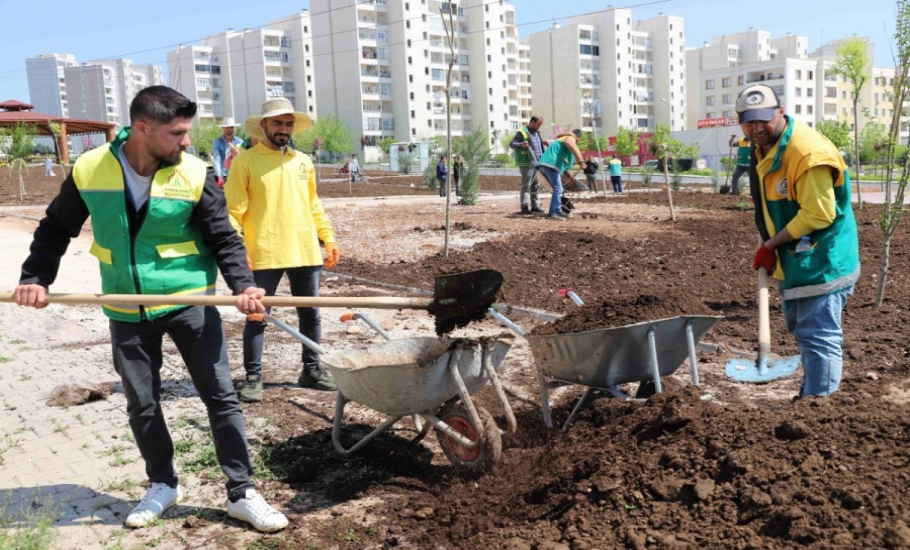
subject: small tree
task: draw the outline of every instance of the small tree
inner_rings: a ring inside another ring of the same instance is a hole
[[[193,126],[190,137],[191,143],[195,150],[197,156],[208,155],[210,158],[213,153],[213,143],[223,132],[222,128],[213,121],[209,120],[203,120]]]
[[[893,201],[891,196],[895,161],[899,145],[898,140],[903,119],[906,114],[904,107],[910,98],[910,2],[898,0],[895,27],[895,49],[896,54],[894,86],[890,98],[894,108],[890,128],[886,157],[884,181],[885,187],[885,197],[882,214],[879,219],[879,226],[883,233],[883,244],[876,296],[876,306],[881,308],[889,272],[890,245],[894,234],[903,219],[905,191],[910,181],[910,162],[904,161],[897,180],[897,189]]]
[[[860,134],[860,140],[859,151],[861,162],[867,165],[873,165],[873,174],[877,172],[878,161],[882,158],[887,147],[890,131],[888,127],[881,123],[873,122],[866,124]]]
[[[675,222],[676,218],[673,203],[671,187],[669,179],[668,167],[669,159],[669,141],[671,140],[669,127],[662,125],[657,125],[649,143],[649,149],[652,155],[663,159],[665,187],[667,191],[668,203],[671,220]]]
[[[34,141],[37,131],[35,125],[19,122],[13,126],[0,129],[0,142],[3,146],[9,165],[10,176],[12,177],[12,170],[17,169],[19,173],[20,187],[20,200],[24,200],[26,193],[22,172],[28,173],[27,162],[34,148]]]
[[[833,72],[842,76],[853,85],[854,150],[855,158],[855,170],[858,207],[862,209],[863,205],[862,201],[860,180],[859,141],[859,107],[860,95],[868,80],[870,72],[870,61],[866,41],[860,38],[851,38],[842,43],[836,50],[836,59]]]
[[[459,204],[471,206],[475,204],[480,190],[479,181],[479,170],[482,162],[486,159],[490,152],[488,134],[479,126],[463,136],[455,142],[453,148],[456,154],[460,154],[463,159],[463,169],[459,176],[461,192]]]
[[[315,151],[320,150],[328,152],[334,157],[348,154],[359,141],[354,131],[342,120],[332,115],[326,115],[317,119],[311,128],[303,132],[295,134],[294,139],[298,148],[304,151]],[[321,140],[321,145],[317,148],[316,143],[317,138]],[[319,162],[315,158],[313,162]]]
[[[839,150],[843,151],[848,149],[852,142],[850,125],[845,121],[821,120],[816,124],[816,130],[821,134],[828,138],[835,146]]]

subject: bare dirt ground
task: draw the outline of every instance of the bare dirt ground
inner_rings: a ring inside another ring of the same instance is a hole
[[[873,306],[883,238],[875,223],[881,208],[872,204],[857,212],[864,273],[845,312],[845,372],[841,391],[831,398],[790,401],[798,390],[798,376],[762,386],[737,384],[725,378],[723,368],[732,350],[755,351],[757,327],[755,276],[750,266],[756,238],[750,209],[735,199],[689,189],[674,194],[678,221],[670,221],[664,193],[638,193],[608,198],[576,197],[577,212],[567,223],[517,216],[517,191],[502,199],[484,196],[477,206],[453,208],[449,256],[443,256],[445,203],[415,180],[387,176],[363,185],[324,181],[319,190],[338,232],[342,261],[324,283],[324,296],[403,295],[403,290],[365,285],[363,279],[431,291],[435,275],[488,267],[504,273],[502,304],[568,316],[556,332],[602,329],[677,315],[723,315],[701,340],[722,346],[720,353],[698,352],[701,386],[691,384],[688,362],[664,382],[664,392],[639,403],[600,398],[580,413],[568,430],[547,431],[541,418],[534,358],[523,338],[516,338],[500,368],[520,424],[516,436],[505,438],[501,460],[487,473],[468,473],[451,466],[432,435],[417,444],[405,421],[348,458],[333,451],[331,437],[335,395],[295,389],[300,344],[274,326],[266,333],[266,400],[245,407],[251,444],[266,475],[260,485],[267,498],[288,512],[291,526],[278,535],[263,536],[243,530],[217,510],[170,512],[162,528],[176,535],[168,541],[175,548],[501,548],[519,550],[619,548],[910,548],[910,460],[907,409],[910,345],[905,334],[910,296],[907,228],[900,229],[892,241],[889,282],[883,307]],[[324,346],[334,351],[377,344],[381,340],[363,324],[343,325],[336,321],[339,311],[324,309]],[[424,311],[369,311],[397,338],[432,335],[434,322]],[[353,404],[346,410],[344,444],[349,446],[382,421],[382,414]],[[553,387],[550,392],[557,426],[565,420],[584,387]],[[772,350],[783,356],[798,352],[776,306],[771,311]],[[224,316],[237,380],[242,377],[239,316]],[[27,186],[34,205],[48,201],[58,185],[32,177]],[[17,205],[18,183],[0,170],[0,204]],[[499,335],[503,328],[491,319],[456,332],[455,336]],[[488,386],[475,397],[505,427],[505,421]],[[513,317],[523,328],[543,334],[554,331],[533,316]],[[425,194],[428,200],[366,200],[360,197]],[[580,309],[557,293],[571,287],[587,304]],[[517,189],[517,179],[502,179],[502,191]],[[203,481],[216,489],[221,482],[216,471]],[[292,322],[294,312],[281,309],[276,315]],[[483,180],[482,189],[498,188],[501,182]]]

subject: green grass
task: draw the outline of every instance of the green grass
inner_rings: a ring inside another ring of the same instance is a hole
[[[4,363],[9,362],[14,360],[12,358],[0,355],[0,363]]]
[[[43,503],[34,502],[26,511],[18,511],[13,513],[8,510],[11,495],[9,491],[0,501],[0,549],[21,550],[48,550],[52,547],[55,537],[53,529],[55,511],[50,504],[53,500],[48,500]]]
[[[207,470],[215,470],[219,469],[219,465],[213,442],[209,436],[204,445],[195,445],[199,449],[197,453],[193,455],[184,457],[181,461],[181,471],[194,474],[199,474]]]
[[[21,447],[21,443],[16,439],[9,437],[3,437],[0,441],[0,464],[4,464],[4,457],[7,452],[13,449]],[[0,546],[0,550],[5,547]]]

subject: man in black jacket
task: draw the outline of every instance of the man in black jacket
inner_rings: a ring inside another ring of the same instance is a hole
[[[99,259],[103,291],[107,294],[170,294],[178,304],[180,295],[214,294],[218,268],[237,297],[236,306],[242,313],[263,312],[264,290],[255,286],[242,239],[229,223],[223,195],[211,166],[190,155],[184,155],[197,105],[171,88],[155,86],[141,90],[130,106],[131,127],[123,130],[112,143],[81,155],[37,229],[14,296],[19,306],[47,307],[47,290],[56,278],[62,255],[90,216],[94,238],[91,253]],[[174,446],[166,425],[160,400],[163,336],[168,335],[179,350],[195,386],[206,407],[219,463],[227,478],[228,514],[266,532],[281,530],[289,523],[282,513],[268,505],[254,487],[241,407],[231,380],[225,337],[217,308],[209,306],[109,303],[102,306],[110,325],[114,366],[122,381],[132,433],[145,463],[150,489],[124,522],[129,527],[146,527],[183,497],[173,462]]]

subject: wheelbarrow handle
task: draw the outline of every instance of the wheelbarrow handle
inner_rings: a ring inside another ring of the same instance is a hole
[[[97,305],[108,304],[135,305],[172,305],[235,306],[236,296],[205,295],[201,296],[179,295],[91,294],[47,293],[46,302],[53,304],[93,304]],[[260,301],[267,307],[277,306],[282,307],[325,307],[391,309],[428,309],[432,307],[432,301],[424,298],[379,297],[305,297],[283,296],[265,296]],[[0,302],[15,302],[12,293],[0,293]]]

